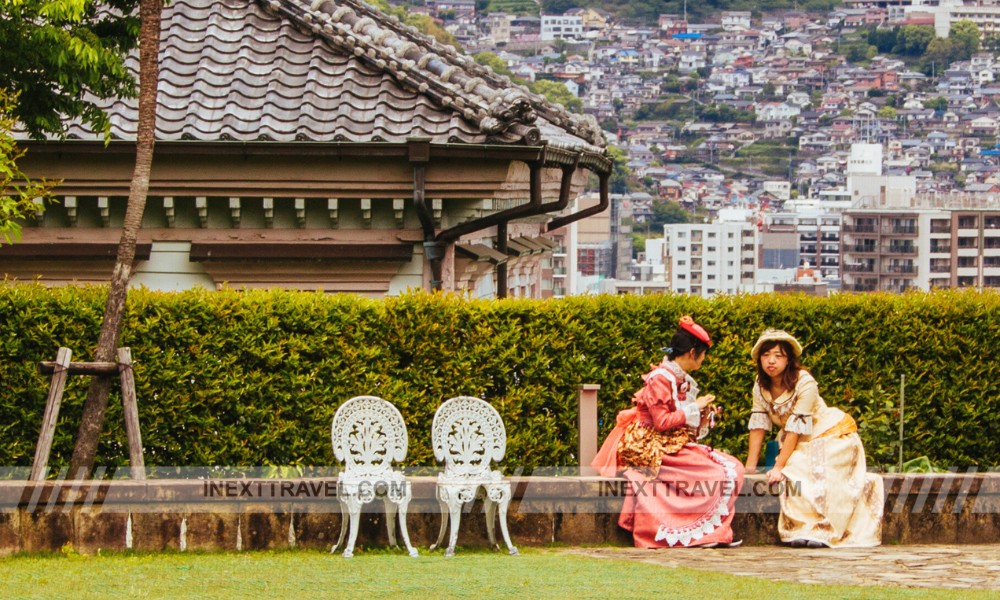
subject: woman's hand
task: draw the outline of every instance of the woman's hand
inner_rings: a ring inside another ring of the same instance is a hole
[[[710,394],[709,395],[699,396],[695,401],[699,409],[699,410],[703,410],[710,404],[715,401],[715,396]]]
[[[767,472],[767,478],[768,484],[773,484],[778,483],[784,480],[785,478],[781,467],[775,467]]]

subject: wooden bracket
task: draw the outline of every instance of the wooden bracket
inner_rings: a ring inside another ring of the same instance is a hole
[[[335,198],[330,198],[332,199],[328,199],[328,209],[330,221],[332,225],[337,225],[339,221],[339,200]]]
[[[201,228],[207,228],[208,224],[208,206],[207,197],[196,197],[195,203]]]
[[[298,227],[305,228],[306,224],[306,202],[305,198],[294,198],[294,208]]]
[[[393,199],[393,207],[394,215],[396,226],[401,228],[403,226],[404,218],[405,199]]]
[[[167,221],[168,227],[173,228],[175,225],[175,205],[173,197],[164,197],[163,201],[165,216]]]
[[[370,198],[362,198],[360,201],[361,216],[363,223],[364,227],[370,227],[372,218],[372,202]]]
[[[102,223],[106,227],[110,226],[110,212],[109,197],[98,197],[98,207]]]

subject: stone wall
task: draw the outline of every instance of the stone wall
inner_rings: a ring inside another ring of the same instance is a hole
[[[77,551],[90,554],[99,550],[248,550],[296,547],[327,549],[335,543],[342,527],[335,478],[106,481],[99,482],[53,481],[37,484],[21,481],[0,481],[0,553],[56,551],[69,544]],[[886,494],[883,544],[949,543],[1000,543],[1000,473],[950,474],[884,475]],[[514,477],[515,494],[507,519],[514,545],[537,546],[553,543],[631,545],[631,535],[617,526],[625,480],[592,477]],[[759,475],[747,476],[733,524],[736,536],[748,544],[777,544],[778,498]],[[411,541],[423,552],[436,540],[441,522],[432,477],[412,477],[413,496],[407,520]],[[381,501],[366,506],[356,548],[388,544]],[[458,545],[488,546],[484,515],[478,502],[463,514]]]

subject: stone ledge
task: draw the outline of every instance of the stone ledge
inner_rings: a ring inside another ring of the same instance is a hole
[[[340,514],[335,477],[310,479],[50,481],[44,482],[0,481],[0,553],[55,550],[70,542],[78,551],[190,549],[269,549],[293,546],[321,548],[330,546],[340,534]],[[883,543],[1000,543],[1000,473],[884,474],[886,496]],[[631,535],[616,525],[623,495],[629,491],[623,479],[592,477],[528,477],[510,477],[515,492],[507,519],[515,545],[541,545],[550,543],[631,545]],[[778,496],[760,474],[747,475],[733,524],[736,535],[748,544],[777,544]],[[424,549],[436,539],[441,521],[433,477],[410,477],[413,494],[407,521],[412,543]],[[358,546],[387,544],[381,501],[366,505]],[[487,546],[485,519],[478,502],[463,513],[459,545]]]

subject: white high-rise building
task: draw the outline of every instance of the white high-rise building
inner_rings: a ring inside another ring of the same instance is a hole
[[[746,220],[717,222],[710,224],[673,224],[665,226],[664,255],[665,277],[673,292],[710,297],[714,295],[753,291],[754,286],[757,252],[756,225]]]

